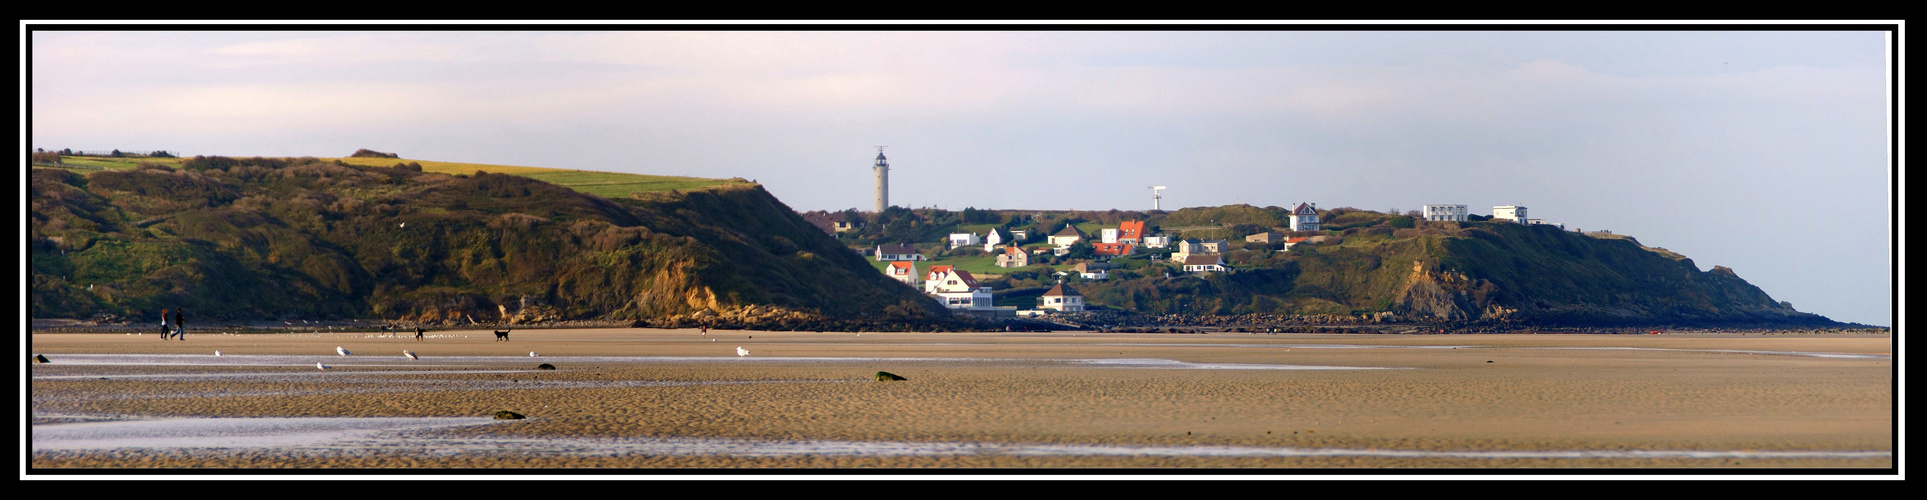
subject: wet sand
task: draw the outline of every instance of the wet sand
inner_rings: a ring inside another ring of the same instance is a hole
[[[31,467],[180,468],[450,467],[787,468],[1139,468],[1568,468],[1891,468],[1894,436],[1891,339],[1883,335],[1332,335],[1017,333],[818,333],[628,329],[518,330],[501,343],[487,330],[431,332],[428,341],[349,333],[224,335],[191,333],[186,341],[161,341],[154,335],[34,334],[29,348],[53,363],[31,365],[31,401],[36,431],[88,419],[156,419],[198,417],[478,417],[509,409],[528,419],[421,431],[366,446],[34,450]],[[663,442],[912,444],[1038,446],[1039,452],[898,453],[806,451],[774,454],[646,452]],[[626,443],[612,448],[562,452],[543,447],[486,449],[472,443]],[[1762,452],[1887,452],[1883,455],[1770,457]],[[1333,455],[1264,455],[1277,450],[1354,450]],[[1559,457],[1572,450],[1621,453],[1604,459]],[[1682,450],[1739,453],[1712,457],[1671,455]],[[879,369],[902,375],[908,381],[876,382]],[[1084,453],[1071,446],[1100,446],[1108,453]],[[420,354],[419,362],[400,357],[404,348]],[[424,452],[437,446],[455,446],[460,452]],[[1364,450],[1424,452],[1412,457]],[[558,370],[533,370],[546,361]]]

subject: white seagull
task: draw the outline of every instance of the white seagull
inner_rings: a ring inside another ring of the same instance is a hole
[[[532,358],[537,356],[537,354],[535,354],[535,351],[529,351],[529,357],[531,357]]]
[[[330,369],[330,367],[321,363],[317,362],[316,367],[320,370],[325,370]]]
[[[751,353],[747,350],[739,346],[735,349],[739,357],[747,356]]]
[[[351,355],[351,352],[347,350],[340,346],[337,346],[336,351],[338,355],[345,356]]]
[[[403,355],[412,360],[419,360],[418,356],[410,350],[403,350]]]
[[[217,350],[215,352],[214,350],[214,355],[218,357],[222,356],[222,355],[221,351]]]
[[[406,223],[404,222],[403,222],[399,224],[400,229],[401,228],[405,228]]]

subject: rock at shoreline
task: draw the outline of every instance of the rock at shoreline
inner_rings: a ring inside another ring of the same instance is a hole
[[[537,369],[542,370],[555,370],[556,368],[553,364],[544,363],[537,366]]]
[[[33,362],[42,364],[51,363],[49,359],[43,355],[37,353],[33,358]]]
[[[510,411],[502,410],[494,413],[494,419],[524,419],[526,416]]]
[[[875,379],[878,381],[903,381],[908,379],[890,372],[880,371],[875,373]]]

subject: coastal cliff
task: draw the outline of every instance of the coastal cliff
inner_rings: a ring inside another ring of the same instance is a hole
[[[484,173],[448,175],[315,159],[258,159],[188,162],[181,168],[150,164],[133,170],[81,173],[57,169],[32,169],[30,192],[31,311],[35,318],[145,319],[165,308],[185,308],[195,318],[232,319],[317,318],[381,318],[438,323],[535,322],[590,318],[645,323],[702,313],[724,316],[755,308],[802,320],[853,320],[867,318],[942,318],[946,312],[908,286],[877,274],[865,262],[810,225],[757,184],[738,184],[605,199],[526,177]]]

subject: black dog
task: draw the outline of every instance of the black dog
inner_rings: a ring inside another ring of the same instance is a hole
[[[511,326],[510,330],[502,331],[494,331],[498,341],[508,341],[508,333],[513,330]]]

